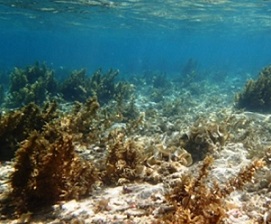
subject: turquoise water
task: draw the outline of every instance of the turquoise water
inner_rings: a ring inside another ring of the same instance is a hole
[[[155,1],[139,0],[115,1],[99,0],[101,1],[81,0],[76,1],[68,0],[18,1],[0,0],[0,20],[1,26],[0,45],[0,69],[6,71],[10,70],[15,66],[25,66],[38,61],[45,62],[56,69],[73,69],[86,68],[91,72],[101,67],[105,70],[111,68],[120,69],[122,74],[139,73],[150,70],[165,72],[169,74],[179,73],[186,62],[191,58],[197,61],[199,68],[205,71],[220,71],[234,76],[248,74],[256,75],[262,67],[271,64],[271,1],[248,1],[206,0],[195,1],[159,0]]]

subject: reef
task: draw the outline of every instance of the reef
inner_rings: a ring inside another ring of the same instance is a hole
[[[265,68],[259,73],[257,80],[248,80],[242,92],[238,93],[235,98],[237,108],[245,109],[246,110],[257,112],[262,112],[266,113],[271,111],[271,66],[269,66]]]
[[[268,140],[270,129],[270,118],[257,114],[238,112],[231,109],[216,109],[225,103],[214,94],[217,90],[202,82],[195,85],[203,87],[201,91],[206,95],[193,94],[193,84],[181,90],[163,75],[143,78],[135,78],[135,83],[118,81],[119,70],[111,70],[104,74],[100,68],[89,77],[85,69],[74,71],[62,80],[62,84],[56,81],[51,89],[46,87],[45,99],[25,101],[20,105],[15,102],[6,105],[21,107],[16,109],[5,108],[0,117],[1,126],[0,131],[1,144],[0,159],[13,167],[6,183],[8,190],[4,198],[0,190],[0,206],[1,220],[8,220],[14,217],[24,220],[35,218],[35,214],[40,214],[48,209],[52,220],[56,217],[65,222],[73,222],[57,212],[67,210],[67,203],[84,203],[91,199],[92,210],[87,207],[78,213],[83,214],[90,223],[113,223],[113,220],[95,220],[89,217],[98,217],[107,214],[115,217],[115,224],[119,214],[127,223],[133,222],[133,217],[149,216],[156,217],[150,223],[223,223],[232,207],[228,203],[229,195],[236,190],[246,190],[245,186],[254,176],[259,186],[264,184],[256,172],[266,164],[270,166],[270,148],[261,144],[263,135]],[[46,73],[55,81],[54,72],[43,65],[36,64],[25,69],[15,69],[11,76],[16,80],[27,80],[13,83],[23,83],[22,88],[15,89],[9,88],[6,96],[10,99],[11,92],[18,93],[36,78],[35,74],[46,78]],[[115,193],[124,200],[125,208],[112,198]],[[165,94],[160,99],[150,95],[155,91]],[[106,193],[107,189],[116,189],[112,194]],[[270,175],[266,174],[263,176],[267,181]],[[35,83],[46,80],[41,78]],[[251,164],[246,157],[250,156]],[[46,101],[47,98],[55,100]],[[228,177],[223,180],[224,175]]]

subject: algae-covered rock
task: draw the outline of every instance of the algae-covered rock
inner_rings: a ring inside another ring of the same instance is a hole
[[[270,66],[263,69],[256,80],[248,80],[242,92],[238,93],[236,96],[236,107],[251,111],[264,112],[270,112],[271,110],[271,66]]]

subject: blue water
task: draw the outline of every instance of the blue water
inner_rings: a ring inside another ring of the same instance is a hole
[[[90,1],[86,0],[74,1],[16,1],[0,0],[0,22],[1,26],[0,37],[0,70],[6,71],[10,70],[15,66],[23,67],[32,64],[36,61],[44,62],[56,69],[75,69],[86,68],[91,72],[101,67],[106,70],[110,68],[120,69],[122,74],[140,73],[151,70],[172,73],[179,73],[189,58],[196,60],[201,70],[208,71],[221,71],[233,75],[251,74],[256,75],[262,67],[271,64],[271,1],[265,1],[226,1],[180,1],[176,0],[164,1],[131,0],[127,1]]]

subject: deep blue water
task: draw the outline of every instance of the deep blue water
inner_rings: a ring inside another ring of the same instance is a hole
[[[101,67],[106,70],[110,68],[118,68],[123,74],[139,73],[149,70],[159,71],[169,73],[179,73],[189,58],[196,60],[200,69],[210,71],[220,71],[234,75],[242,75],[247,73],[256,75],[262,67],[271,64],[271,4],[267,1],[239,1],[239,4],[229,1],[143,1],[45,1],[41,3],[37,1],[28,1],[27,5],[24,1],[7,1],[0,1],[0,21],[2,28],[0,32],[0,69],[6,71],[10,70],[15,66],[24,66],[32,64],[36,61],[45,62],[56,69],[75,69],[86,68],[91,72]]]

